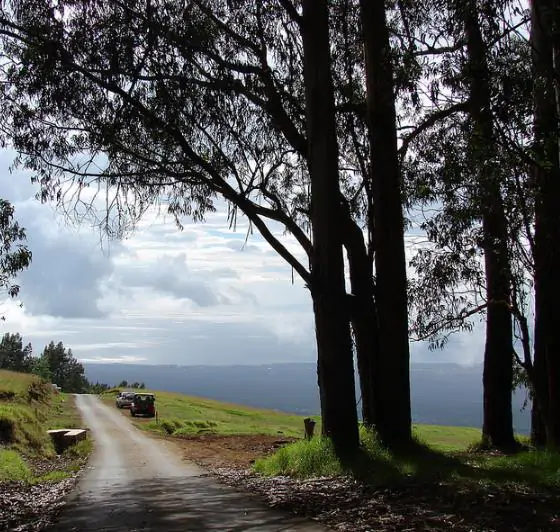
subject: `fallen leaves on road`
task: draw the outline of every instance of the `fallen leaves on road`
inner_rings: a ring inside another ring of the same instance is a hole
[[[560,530],[560,505],[557,495],[550,493],[543,494],[519,489],[469,485],[447,482],[432,484],[405,485],[394,488],[375,489],[348,477],[299,480],[287,477],[264,478],[256,475],[247,470],[228,468],[216,468],[211,471],[224,483],[259,494],[269,506],[286,510],[318,520],[333,530],[363,532],[375,530],[379,532],[414,531],[418,530],[471,532],[475,531],[502,532],[531,532]]]
[[[73,487],[79,475],[79,469],[71,476],[59,481],[48,481],[31,484],[24,482],[0,482],[0,531],[23,532],[38,532],[51,525],[65,503],[66,496]],[[66,469],[73,465],[78,466],[83,466],[84,462],[61,457],[51,460],[27,460],[36,476],[42,476],[57,470]]]
[[[260,495],[267,505],[310,517],[337,531],[365,532],[374,530],[381,532],[429,531],[486,532],[537,532],[560,531],[560,499],[556,494],[529,490],[518,485],[502,486],[452,481],[415,484],[410,479],[401,485],[388,488],[373,488],[348,477],[299,480],[288,477],[265,478],[252,473],[250,466],[254,459],[271,453],[283,443],[273,436],[231,436],[205,435],[185,438],[168,438],[182,449],[184,458],[198,463],[224,483]]]

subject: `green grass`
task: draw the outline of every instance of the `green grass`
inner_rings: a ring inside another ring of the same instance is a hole
[[[269,476],[293,476],[299,478],[330,476],[337,476],[344,473],[345,469],[341,462],[337,459],[331,442],[327,438],[316,437],[310,441],[300,440],[281,448],[268,458],[257,460],[254,467],[256,472]]]
[[[76,407],[74,398],[72,394],[60,393],[52,395],[46,421],[49,429],[66,428],[80,428],[84,426],[78,408]]]
[[[560,489],[560,453],[555,453],[547,451],[541,451],[529,450],[509,456],[489,457],[481,456],[477,461],[477,465],[486,469],[491,473],[502,475],[506,474],[512,477],[514,481],[521,479],[526,483],[550,486],[556,489]]]
[[[52,456],[54,452],[50,438],[46,432],[45,426],[42,422],[41,417],[30,407],[24,404],[12,403],[14,404],[6,404],[0,403],[0,442],[5,445],[9,445],[12,448],[21,452],[36,456]]]
[[[156,397],[158,420],[139,418],[131,418],[133,422],[143,429],[155,432],[180,436],[207,433],[228,435],[237,434],[255,435],[260,434],[299,437],[303,436],[303,417],[269,410],[259,409],[176,393],[155,391],[151,391]],[[443,451],[451,451],[466,450],[468,446],[480,439],[481,434],[479,429],[467,427],[452,427],[432,425],[415,425],[414,431],[417,438],[428,443],[435,449]],[[114,406],[117,390],[108,390],[102,397],[107,404]],[[312,416],[317,423],[315,432],[320,433],[320,417]]]
[[[72,464],[66,469],[52,471],[44,476],[36,477],[26,463],[27,458],[49,460],[55,457],[54,446],[46,430],[56,428],[74,428],[82,426],[78,410],[75,405],[73,396],[66,394],[55,394],[51,385],[41,381],[37,376],[0,370],[0,481],[21,480],[32,483],[55,481],[68,477],[77,467]],[[76,463],[91,452],[91,441],[82,442],[66,451],[70,457],[76,459]]]
[[[32,478],[32,474],[30,469],[17,451],[8,449],[0,449],[0,482],[5,481],[30,481]]]
[[[91,453],[93,449],[93,443],[89,438],[84,440],[80,441],[75,444],[64,451],[64,455],[73,458],[87,458]]]
[[[46,432],[44,423],[49,411],[49,403],[52,393],[52,388],[33,375],[0,370],[0,443],[14,450],[34,456],[52,456],[54,452],[50,439]]]
[[[14,393],[20,398],[27,398],[28,389],[31,384],[38,381],[36,376],[29,374],[25,374],[4,370],[0,370],[0,393],[3,392]]]
[[[457,439],[451,443],[447,437],[438,445],[429,445],[417,439],[414,445],[399,452],[391,452],[382,446],[371,433],[361,429],[362,446],[359,453],[342,461],[338,458],[330,441],[319,436],[310,441],[301,440],[280,449],[271,456],[257,460],[254,466],[255,471],[266,476],[289,476],[304,478],[347,474],[363,480],[372,485],[393,485],[412,480],[433,482],[451,480],[486,485],[494,484],[553,489],[560,489],[560,454],[529,450],[506,456],[486,453],[470,453],[464,450],[449,450],[449,445],[456,445],[470,434],[459,429]],[[440,434],[447,436],[447,432],[439,430]]]
[[[260,434],[292,436],[299,436],[303,434],[303,418],[299,416],[225,403],[209,399],[188,396],[176,393],[155,391],[156,406],[158,413],[158,420],[139,418],[131,418],[139,427],[156,432],[177,435],[185,435],[205,433],[209,433],[229,435],[234,434]],[[114,406],[115,398],[114,393],[106,393],[103,397],[107,404]]]
[[[481,439],[481,430],[476,428],[468,427],[456,427],[433,425],[414,425],[413,429],[416,439],[426,442],[435,449],[443,451],[451,451],[466,450],[468,446]]]

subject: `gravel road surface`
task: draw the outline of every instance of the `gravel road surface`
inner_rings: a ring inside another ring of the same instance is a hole
[[[88,531],[157,531],[176,532],[216,530],[227,531],[296,531],[317,532],[326,530],[317,524],[268,509],[254,496],[240,493],[219,484],[196,465],[181,460],[172,443],[154,439],[142,433],[118,412],[91,395],[80,395],[75,398],[95,443],[95,451],[76,489],[51,532]]]

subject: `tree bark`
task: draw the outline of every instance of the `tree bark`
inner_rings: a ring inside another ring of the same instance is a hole
[[[531,383],[533,390],[533,401],[531,415],[531,443],[537,447],[545,447],[547,443],[547,433],[545,420],[548,418],[548,380],[545,356],[543,348],[542,337],[542,321],[538,319],[539,315],[536,311],[534,335],[534,345],[532,369],[532,378]]]
[[[376,393],[379,388],[378,380],[382,377],[379,369],[378,327],[374,291],[374,286],[372,266],[360,227],[351,219],[348,212],[347,222],[344,229],[345,239],[345,247],[347,251],[351,291],[350,301],[351,321],[355,339],[358,371],[362,403],[362,419],[364,424],[369,427],[373,427],[377,424],[376,417],[378,399]]]
[[[496,152],[491,106],[490,73],[487,62],[486,47],[481,33],[475,0],[460,3],[467,42],[468,64],[468,76],[470,87],[470,112],[473,124],[473,151],[478,179],[481,204],[486,282],[487,311],[483,379],[483,439],[494,448],[510,448],[515,446],[512,410],[513,371],[513,353],[512,318],[509,306],[511,299],[511,281],[506,220],[500,186],[499,170],[494,163]]]
[[[371,180],[373,200],[374,241],[375,249],[376,296],[379,353],[376,385],[376,429],[381,439],[388,445],[408,444],[411,440],[410,361],[408,329],[407,286],[400,171],[397,148],[396,116],[392,66],[384,0],[360,0],[360,11],[365,48],[365,57],[367,96],[367,114],[371,155]]]
[[[544,418],[536,403],[533,403],[531,411],[531,444],[537,448],[541,448],[545,447],[547,442],[546,433],[546,427],[544,422]]]
[[[326,0],[303,0],[303,14],[304,80],[305,85],[309,147],[308,163],[311,182],[312,207],[311,212],[313,243],[311,258],[311,292],[314,310],[318,353],[318,376],[320,391],[323,434],[332,439],[338,453],[342,454],[358,450],[359,443],[358,424],[355,396],[354,370],[348,306],[345,287],[343,255],[343,234],[340,222],[341,210],[334,100],[330,66],[328,7]]]
[[[534,0],[532,4],[532,23],[531,36],[535,85],[534,96],[534,136],[537,162],[534,168],[535,206],[534,264],[535,270],[535,366],[540,363],[540,371],[536,367],[535,392],[543,412],[547,443],[550,448],[560,448],[560,337],[557,330],[557,307],[560,297],[560,170],[558,122],[559,118],[558,107],[560,48],[559,40],[560,4],[557,0]]]

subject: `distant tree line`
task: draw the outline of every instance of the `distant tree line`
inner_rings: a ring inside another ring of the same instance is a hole
[[[76,360],[70,348],[66,348],[61,341],[55,344],[52,340],[43,350],[40,355],[34,355],[31,343],[24,344],[22,336],[18,333],[5,333],[0,342],[0,369],[34,374],[46,381],[59,385],[63,392],[74,393],[82,393],[90,391],[91,386],[84,374],[84,369],[81,363]]]
[[[0,369],[35,374],[45,381],[58,385],[65,393],[101,393],[112,388],[145,389],[145,382],[133,382],[129,384],[127,380],[123,380],[115,386],[99,382],[91,383],[85,376],[83,365],[74,357],[71,349],[64,346],[62,342],[55,343],[52,341],[45,347],[40,355],[34,355],[31,343],[24,344],[22,336],[18,333],[5,333],[0,341]]]
[[[145,389],[146,387],[144,382],[138,382],[128,383],[128,381],[124,380],[123,380],[115,387],[120,388],[141,389]]]

